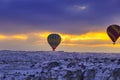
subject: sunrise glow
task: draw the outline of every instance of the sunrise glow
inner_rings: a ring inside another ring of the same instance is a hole
[[[65,41],[65,42],[69,41],[73,42],[78,41],[84,41],[87,40],[85,41],[92,40],[90,41],[95,40],[93,41],[98,40],[102,40],[102,41],[106,40],[110,40],[108,36],[105,32],[87,32],[89,33],[79,34],[74,35],[70,34],[65,34],[59,33],[61,37],[63,42]],[[34,32],[36,33],[32,32],[34,33],[23,34],[9,35],[10,36],[6,35],[0,35],[0,39],[7,39],[5,40],[10,39],[15,39],[22,40],[26,40],[30,37],[32,36],[30,35],[35,36],[39,38],[42,38],[47,39],[48,35],[52,33],[53,32],[46,32],[40,33]]]
[[[6,36],[2,35],[0,35],[0,40],[3,40],[7,38]]]
[[[11,37],[11,39],[23,40],[27,40],[28,37],[25,35],[14,35],[9,37]]]

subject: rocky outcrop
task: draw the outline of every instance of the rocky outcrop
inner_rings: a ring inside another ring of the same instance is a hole
[[[87,69],[86,71],[85,69],[84,76],[84,80],[94,80],[96,75],[96,73],[95,69]]]
[[[111,72],[109,80],[120,80],[120,68],[116,68],[112,71]]]
[[[39,52],[28,52],[30,53],[24,52],[18,52],[20,53],[10,52],[8,50],[8,53],[3,54],[3,52],[0,52],[0,80],[120,80],[120,63],[119,54],[115,55],[109,54],[111,55],[106,54],[102,54],[102,57],[100,56],[101,54],[88,54],[87,56],[84,54],[70,53],[66,53],[62,52],[54,54],[53,52],[48,52],[50,53],[44,52],[37,53]],[[117,56],[119,57],[114,57]]]

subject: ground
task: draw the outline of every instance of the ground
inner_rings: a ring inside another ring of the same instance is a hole
[[[120,54],[110,53],[81,53],[73,52],[55,51],[57,52],[49,51],[13,51],[4,50],[0,51],[0,80],[120,80]]]

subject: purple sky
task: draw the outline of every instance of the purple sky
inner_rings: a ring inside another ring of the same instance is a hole
[[[120,9],[120,0],[0,0],[0,32],[3,33],[11,34],[14,33],[23,33],[37,31],[53,31],[58,32],[75,34],[82,33],[89,31],[100,30],[106,29],[106,27],[110,24],[119,23]]]

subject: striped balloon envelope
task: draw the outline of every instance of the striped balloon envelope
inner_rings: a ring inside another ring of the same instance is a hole
[[[107,29],[107,33],[111,40],[112,40],[113,44],[115,44],[115,43],[119,37],[120,35],[120,26],[118,25],[110,25]]]
[[[61,38],[59,34],[50,34],[47,39],[48,42],[51,47],[52,47],[52,48],[54,52],[55,50],[60,43],[61,42]]]

